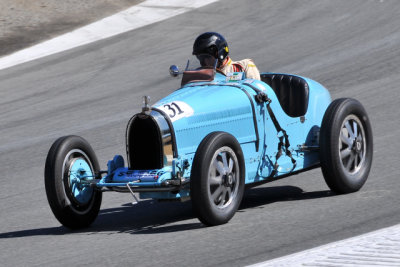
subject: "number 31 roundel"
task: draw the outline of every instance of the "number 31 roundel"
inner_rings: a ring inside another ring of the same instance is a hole
[[[184,102],[180,101],[173,101],[173,102],[165,104],[162,105],[157,107],[157,108],[162,110],[163,111],[168,115],[172,122],[173,122],[182,118],[186,117],[190,117],[194,113],[193,109],[189,105]]]

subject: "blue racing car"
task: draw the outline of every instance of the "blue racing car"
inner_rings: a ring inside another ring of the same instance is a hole
[[[77,136],[64,136],[55,141],[48,153],[45,168],[45,184],[48,201],[55,216],[64,226],[74,229],[89,226],[97,217],[102,199],[102,191],[129,192],[135,197],[163,200],[191,200],[194,211],[201,222],[209,226],[226,223],[232,218],[240,205],[245,187],[265,183],[320,166],[327,185],[336,193],[341,194],[358,191],[366,181],[371,167],[373,154],[373,140],[370,122],[363,106],[355,99],[343,98],[332,101],[329,92],[320,84],[310,79],[294,75],[275,73],[261,73],[261,81],[246,78],[243,72],[228,73],[225,77],[214,67],[192,68],[190,60],[184,72],[180,72],[175,65],[170,68],[171,75],[182,77],[180,88],[150,107],[148,97],[144,97],[144,105],[141,112],[133,116],[128,123],[126,133],[126,163],[122,155],[117,155],[107,163],[107,170],[100,170],[95,153],[86,140]]]

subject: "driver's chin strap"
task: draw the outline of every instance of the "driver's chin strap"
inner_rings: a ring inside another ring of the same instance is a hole
[[[290,145],[289,138],[287,133],[280,125],[270,106],[271,100],[266,94],[257,88],[248,83],[244,84],[248,86],[257,92],[255,99],[258,103],[265,103],[267,110],[272,121],[277,131],[277,135],[279,139],[278,147],[278,151],[275,158],[274,168],[269,177],[275,176],[278,171],[278,160],[282,155],[284,150],[286,155],[290,158],[293,165],[291,172],[297,167],[297,163],[289,149]]]

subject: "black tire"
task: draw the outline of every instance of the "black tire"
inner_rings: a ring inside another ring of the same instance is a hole
[[[52,211],[59,222],[66,227],[73,229],[77,229],[87,227],[96,219],[100,208],[102,197],[102,192],[91,187],[83,186],[79,179],[77,183],[75,176],[83,180],[85,176],[90,176],[85,179],[94,179],[94,175],[99,172],[99,163],[93,150],[86,140],[78,136],[66,136],[60,138],[54,142],[49,151],[46,160],[44,178],[47,197],[49,203]],[[82,166],[79,170],[73,169]]]
[[[365,110],[358,100],[347,98],[342,98],[334,101],[330,104],[324,115],[321,127],[320,136],[320,159],[322,172],[325,180],[330,189],[338,194],[351,193],[357,191],[363,186],[367,179],[370,171],[373,157],[373,140],[372,131],[369,119]]]
[[[211,226],[223,224],[227,222],[233,217],[239,206],[243,196],[245,180],[245,170],[244,157],[240,145],[232,135],[224,132],[214,132],[205,137],[198,147],[193,161],[193,165],[191,173],[190,186],[191,197],[193,209],[200,221],[207,226]]]

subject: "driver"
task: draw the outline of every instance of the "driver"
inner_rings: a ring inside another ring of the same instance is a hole
[[[218,58],[217,66],[217,70],[226,75],[227,73],[234,72],[245,72],[246,78],[255,79],[260,80],[260,75],[259,71],[254,63],[252,59],[246,59],[239,61],[232,61],[228,55],[229,53],[229,49],[227,43],[225,39],[221,34],[214,32],[205,32],[197,37],[194,43],[193,48],[193,55],[196,55],[200,62],[201,66],[213,66],[210,63],[210,55],[214,57],[214,60]]]

